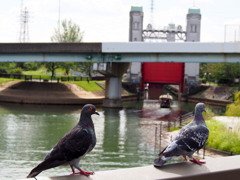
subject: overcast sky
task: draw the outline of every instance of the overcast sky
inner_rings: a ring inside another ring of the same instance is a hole
[[[70,20],[79,25],[82,31],[84,31],[84,42],[128,42],[129,24],[129,12],[132,5],[140,5],[143,7],[144,15],[144,27],[146,27],[150,20],[150,8],[151,0],[60,0],[60,18],[61,20],[65,19]],[[186,24],[186,15],[188,11],[188,8],[195,6],[201,9],[202,18],[201,31],[201,41],[208,42],[220,42],[224,41],[225,25],[236,25],[233,31],[226,36],[229,40],[233,39],[240,40],[240,9],[240,0],[166,0],[154,0],[154,24],[156,28],[167,26],[170,23],[174,23],[177,25],[182,25],[185,30]],[[50,42],[50,37],[54,34],[54,29],[58,27],[59,11],[59,0],[22,0],[24,6],[29,10],[29,20],[28,24],[29,34],[29,42]],[[19,42],[20,26],[20,14],[21,0],[4,0],[0,0],[1,4],[0,9],[0,42]]]

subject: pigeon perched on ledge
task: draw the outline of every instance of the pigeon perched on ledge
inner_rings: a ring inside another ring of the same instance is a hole
[[[203,117],[202,112],[205,111],[205,104],[203,103],[197,103],[195,109],[195,115],[193,120],[188,124],[182,128],[176,138],[159,154],[159,158],[155,159],[154,162],[154,166],[156,167],[160,167],[174,156],[178,156],[182,155],[187,162],[187,158],[188,156],[191,160],[190,161],[197,164],[201,164],[206,163],[192,157],[193,154],[197,151],[204,147],[209,135],[209,131],[206,125],[205,121]]]
[[[43,171],[52,168],[62,165],[70,165],[72,170],[72,174],[82,174],[88,176],[94,174],[93,172],[87,172],[82,170],[79,166],[79,161],[89,152],[93,149],[96,144],[96,138],[93,121],[92,120],[91,115],[95,114],[100,115],[97,111],[95,106],[90,104],[86,104],[82,109],[79,122],[75,127],[62,137],[59,141],[47,155],[43,161],[31,171],[27,178],[35,177],[36,176]],[[75,172],[75,167],[80,172]]]

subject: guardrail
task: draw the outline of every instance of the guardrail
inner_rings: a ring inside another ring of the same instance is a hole
[[[168,121],[167,129],[170,130],[171,127],[175,128],[178,127],[182,127],[184,121],[185,121],[191,117],[195,116],[194,115],[194,111],[190,112],[189,112],[178,117],[172,121]]]
[[[50,76],[32,75],[28,75],[14,74],[10,74],[2,73],[1,72],[0,77],[6,78],[19,79],[27,81],[37,80],[41,82],[51,82],[55,81],[59,82],[70,81],[83,81],[100,80],[105,80],[105,77],[99,77],[101,76],[94,77],[90,77],[72,76]]]

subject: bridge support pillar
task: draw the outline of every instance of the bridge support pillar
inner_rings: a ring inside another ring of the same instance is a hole
[[[121,98],[122,92],[122,84],[121,79],[122,81],[122,76],[127,70],[130,64],[131,63],[109,63],[108,66],[108,68],[106,72],[106,76],[107,78],[105,88],[105,99],[103,102],[103,107],[121,108],[123,107]]]
[[[103,107],[106,107],[119,108],[123,107],[121,97],[122,86],[121,77],[111,77],[106,80],[105,95],[105,100],[103,102]]]

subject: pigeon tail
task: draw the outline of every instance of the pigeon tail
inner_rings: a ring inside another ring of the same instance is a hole
[[[43,171],[39,171],[37,167],[35,168],[31,171],[27,177],[28,178],[32,178],[36,176],[42,172]]]
[[[167,161],[171,159],[171,157],[160,156],[160,157],[155,159],[154,162],[154,166],[156,167],[160,167],[166,163]]]
[[[42,171],[52,168],[56,167],[65,163],[63,161],[55,160],[54,160],[50,158],[48,159],[47,159],[42,162],[37,166],[33,169],[32,170],[27,177],[27,178],[31,178],[36,176],[42,172]]]

